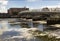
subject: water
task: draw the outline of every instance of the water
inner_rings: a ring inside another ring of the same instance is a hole
[[[37,23],[30,22],[22,23],[24,22],[20,22],[16,21],[19,19],[0,19],[0,40],[3,41],[41,41],[41,39],[37,38],[33,35],[30,33],[28,32],[32,30],[32,31],[36,30],[43,31],[46,27],[47,26]],[[14,22],[11,22],[12,21]]]
[[[36,37],[35,37],[30,33],[28,31],[33,29],[33,30],[37,28],[34,28],[33,23],[31,22],[27,22],[26,24],[18,22],[15,20],[18,20],[16,19],[0,19],[0,40],[3,41],[14,41],[12,40],[19,41],[40,41],[40,39],[36,39]],[[12,20],[10,21],[14,20],[12,24],[12,22],[9,21]],[[20,24],[15,24],[18,23]],[[16,21],[15,23],[14,21],[15,21]],[[28,27],[29,27],[29,28],[28,29]]]

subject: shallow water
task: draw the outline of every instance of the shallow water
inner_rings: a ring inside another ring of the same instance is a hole
[[[33,30],[33,31],[38,29],[39,31],[43,31],[46,27],[47,26],[42,24],[36,23],[38,24],[31,22],[24,23],[20,22],[17,22],[18,19],[0,19],[1,20],[0,23],[0,40],[3,41],[15,41],[13,40],[18,41],[41,41],[41,39],[34,37],[35,36],[28,32],[31,30]],[[10,22],[10,20],[12,21],[14,22]]]
[[[18,23],[16,20],[18,19],[1,19],[0,20],[0,40],[3,41],[14,41],[12,40],[19,41],[40,41],[40,39],[36,39],[36,37],[34,37],[30,32],[29,34],[28,30],[32,30],[33,29],[34,31],[33,23],[32,22],[28,22],[27,24],[22,23],[24,24],[20,23],[19,21],[19,24],[15,24]],[[10,21],[11,20],[11,21],[14,20],[12,24]],[[14,22],[15,20],[16,22]],[[31,28],[28,28],[29,27]]]

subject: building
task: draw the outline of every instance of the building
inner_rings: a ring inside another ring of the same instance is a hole
[[[8,14],[12,15],[16,15],[20,12],[25,10],[29,10],[30,9],[25,7],[23,8],[12,8],[8,9]]]
[[[60,7],[59,9],[58,7],[53,10],[56,12],[60,12]]]
[[[40,10],[43,12],[50,12],[50,9],[47,7],[43,8]]]
[[[59,7],[51,8],[53,7],[49,8],[50,7],[45,7],[41,9],[41,12],[60,12],[60,8]]]
[[[0,18],[7,18],[11,16],[7,13],[0,13]]]

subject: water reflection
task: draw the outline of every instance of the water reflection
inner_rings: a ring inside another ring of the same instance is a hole
[[[3,41],[40,41],[40,39],[38,39],[35,37],[30,33],[27,31],[31,29],[32,30],[34,30],[34,26],[33,22],[24,22],[26,23],[21,22],[18,24],[17,25],[18,22],[17,21],[12,23],[10,22],[8,21],[10,20],[5,19],[4,21],[3,18],[0,22],[0,40]],[[40,26],[36,26],[36,28],[38,27]]]
[[[4,20],[3,19],[0,21],[0,32],[2,32],[0,33],[0,37],[2,40],[1,41],[14,41],[15,40],[15,41],[42,41],[41,40],[33,36],[31,33],[28,32],[30,30],[36,30],[34,28],[37,28],[38,30],[43,31],[43,30],[45,26],[41,24],[38,23],[34,23],[34,22],[18,22],[16,21],[17,19],[16,19],[13,21],[13,19],[11,19],[11,21],[9,19],[8,20],[6,19]],[[13,22],[11,22],[12,20]],[[2,34],[1,34],[2,33]],[[2,38],[1,38],[2,37]]]
[[[40,34],[41,32],[40,31],[44,31],[46,28],[49,28],[50,29],[51,27],[47,26],[46,24],[42,24],[38,22],[33,22],[33,21],[26,22],[25,20],[24,22],[22,20],[20,21],[20,18],[19,21],[17,21],[18,19],[0,19],[0,41],[43,41],[43,39],[47,41],[46,39],[50,39],[48,38],[48,35],[47,38],[45,38],[46,36],[45,37],[42,37],[42,36],[47,35],[45,33]],[[55,35],[58,36],[58,39],[60,37],[59,35],[60,35],[60,30],[57,31],[50,31],[50,32],[46,32],[48,34],[52,36],[52,35]],[[38,36],[38,38],[36,37],[35,36]],[[42,35],[42,36],[39,36],[39,35]],[[42,23],[44,23],[42,22]],[[34,35],[36,35],[34,36]],[[31,33],[30,32],[31,32]],[[42,37],[42,38],[41,37]],[[42,39],[42,40],[41,39]]]

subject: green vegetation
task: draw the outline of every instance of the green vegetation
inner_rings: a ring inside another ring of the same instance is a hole
[[[34,27],[37,27],[39,24],[40,23],[33,23]]]
[[[51,36],[51,37],[47,34],[44,32],[43,32],[36,30],[37,31],[33,31],[29,32],[33,34],[31,35],[33,35],[37,38],[38,38],[43,41],[60,41],[60,38],[56,38],[56,36]]]
[[[47,37],[49,36],[47,35],[43,36],[35,36],[38,38],[42,40],[43,41],[60,41],[60,39],[56,39],[56,37],[55,36],[50,38],[51,37]]]
[[[21,23],[20,26],[21,24],[22,28],[32,28],[30,27],[29,27],[27,23]]]

